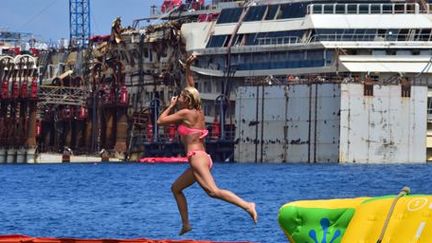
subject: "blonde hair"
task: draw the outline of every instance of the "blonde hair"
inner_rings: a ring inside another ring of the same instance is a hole
[[[189,86],[182,90],[181,95],[185,96],[188,100],[187,103],[189,104],[187,105],[188,109],[194,109],[201,110],[202,106],[202,105],[199,93],[197,89],[193,87]]]

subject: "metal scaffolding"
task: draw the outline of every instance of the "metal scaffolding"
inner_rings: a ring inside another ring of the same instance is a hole
[[[85,47],[88,45],[88,41],[90,37],[90,0],[69,0],[69,9],[70,17],[69,15],[70,25],[70,42],[71,46],[78,47]]]
[[[39,100],[38,105],[46,105],[50,104],[59,105],[66,105],[85,106],[90,93],[87,89],[78,87],[49,86],[43,85],[39,87]]]

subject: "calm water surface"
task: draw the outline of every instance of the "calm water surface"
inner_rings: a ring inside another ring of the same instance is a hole
[[[123,164],[64,164],[42,165],[0,165],[0,187],[1,191],[0,210],[0,234],[23,234],[42,237],[117,238],[190,239],[211,240],[246,240],[256,242],[288,242],[277,224],[278,209],[284,204],[294,200],[370,196],[389,194],[397,194],[404,185],[410,186],[413,193],[422,194],[432,194],[430,178],[432,171],[432,165],[382,165],[376,166],[306,165],[302,164],[288,165],[264,164],[220,164],[215,164],[213,172],[217,183],[222,188],[230,189],[245,199],[256,202],[259,215],[258,225],[253,224],[247,213],[232,205],[208,197],[198,185],[194,185],[185,191],[189,203],[190,219],[194,230],[182,237],[177,236],[181,224],[176,205],[170,191],[170,185],[188,165],[182,164],[169,165]]]

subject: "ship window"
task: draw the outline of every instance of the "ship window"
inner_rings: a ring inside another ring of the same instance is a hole
[[[289,52],[288,54],[288,58],[286,59],[291,60],[302,60],[304,59],[304,55],[303,51],[292,51],[294,52]]]
[[[428,102],[427,109],[428,116],[428,120],[430,120],[432,117],[432,98],[430,97],[427,98]]]
[[[391,14],[393,11],[393,5],[389,4],[383,4],[382,7],[382,13],[385,14]]]
[[[231,8],[229,9],[224,9],[222,10],[217,22],[217,24],[229,23],[233,23],[238,22],[238,21],[243,10],[242,8]]]
[[[306,12],[307,5],[305,3],[301,3],[302,2],[298,3],[294,3],[293,6],[293,13],[291,17],[292,18],[300,18],[305,16]]]
[[[209,102],[203,102],[203,110],[205,115],[210,115],[210,108],[211,106],[207,103]]]
[[[386,55],[396,55],[397,54],[396,50],[392,49],[387,49],[386,51]]]
[[[352,40],[352,39],[354,35],[355,29],[346,29],[343,34],[341,40],[344,41],[348,41]]]
[[[357,5],[347,5],[347,13],[350,14],[356,14],[357,12]]]
[[[355,32],[358,40],[360,37],[360,40],[363,36],[365,32],[365,29],[356,29]]]
[[[428,41],[430,37],[431,31],[431,29],[423,29],[419,32],[418,36],[418,40],[421,41]]]
[[[203,83],[204,89],[203,91],[207,93],[211,93],[212,92],[211,87],[211,82],[204,81]]]
[[[296,18],[304,17],[305,16],[306,6],[304,3],[290,3],[288,4],[282,4],[280,8],[280,10],[278,14],[277,19]]]
[[[406,4],[406,13],[415,13],[415,5],[413,4]]]
[[[399,31],[399,29],[389,29],[388,31],[387,29],[386,36],[386,40],[389,41],[396,41],[398,37]]]
[[[387,31],[386,29],[378,29],[377,37],[380,38],[384,39]]]
[[[345,5],[336,5],[336,14],[344,14],[345,12]]]
[[[215,89],[215,93],[220,93],[221,91],[221,87],[222,89],[221,85],[223,85],[218,83],[218,82],[216,82]]]
[[[274,19],[276,14],[279,7],[279,5],[269,5],[267,10],[267,14],[266,15],[265,20],[272,20]]]
[[[373,41],[374,38],[376,34],[376,29],[366,29],[365,31],[365,35],[363,40],[366,41]]]
[[[209,41],[207,46],[208,48],[217,47],[222,47],[224,45],[227,35],[218,35],[214,36],[211,36],[210,40]]]
[[[381,11],[380,6],[381,5],[374,4],[372,5],[371,6],[371,14],[380,14]]]
[[[318,5],[313,5],[313,13],[321,14],[322,12],[322,5],[320,4],[316,4]]]
[[[283,4],[282,6],[281,4],[277,17],[275,18],[280,19],[288,18],[289,15],[288,14],[290,4]]]
[[[231,39],[231,35],[227,36],[227,37],[223,45],[225,47],[227,47],[229,44]]]
[[[243,46],[244,44],[244,34],[238,34],[237,36],[236,34],[235,41],[234,45],[239,46]]]
[[[323,59],[323,50],[308,50],[310,51],[306,51],[306,59],[311,60],[319,60]]]
[[[264,14],[266,10],[266,6],[252,6],[254,7],[250,7],[248,12],[245,17],[244,21],[259,21],[263,19]]]
[[[405,9],[404,11],[404,4],[396,4],[394,5],[395,11],[395,13],[404,13]]]
[[[368,14],[369,12],[369,5],[365,4],[359,4],[359,14]]]
[[[407,38],[409,31],[409,29],[401,29],[398,36],[398,41],[405,41]]]
[[[326,64],[331,64],[333,61],[334,51],[330,50],[326,50],[323,52],[325,52],[324,56],[325,56],[324,58],[326,62]]]
[[[415,50],[411,50],[411,54],[414,55],[420,55],[420,50],[414,49]]]
[[[256,33],[251,33],[253,34],[246,34],[246,41],[245,45],[255,45],[256,43]]]
[[[333,14],[334,12],[334,5],[332,4],[328,4],[324,5],[324,13],[327,14]]]

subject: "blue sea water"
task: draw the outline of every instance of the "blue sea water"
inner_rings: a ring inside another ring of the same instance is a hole
[[[247,213],[233,205],[208,197],[198,185],[194,185],[185,191],[189,204],[189,212],[193,230],[184,236],[177,235],[181,225],[176,205],[170,191],[171,184],[188,165],[184,164],[143,164],[128,163],[124,164],[62,164],[40,165],[0,165],[0,234],[23,234],[40,237],[111,238],[195,239],[199,240],[268,242],[272,243],[287,242],[277,222],[278,209],[284,204],[293,200],[337,198],[397,194],[403,186],[409,185],[413,194],[432,194],[430,178],[432,171],[432,165],[331,165],[283,164],[230,164],[216,163],[212,172],[219,187],[229,189],[245,199],[256,202],[259,215],[259,224],[254,225]]]

